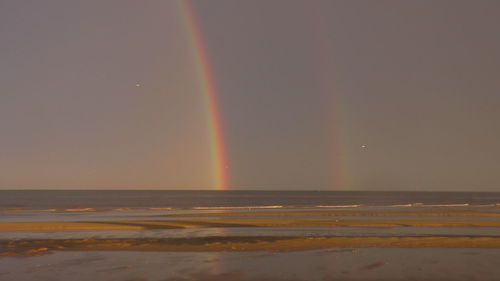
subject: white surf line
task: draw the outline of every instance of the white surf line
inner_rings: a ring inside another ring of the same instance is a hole
[[[464,203],[460,204],[436,204],[422,205],[425,207],[461,207],[470,206],[470,204],[468,203]]]
[[[70,212],[91,212],[96,210],[93,208],[67,208],[69,209],[65,209],[65,211]]]
[[[6,212],[10,213],[15,212],[55,212],[58,210],[56,209],[2,209],[0,212]]]
[[[362,206],[362,205],[357,204],[355,205],[321,205],[313,206],[316,208],[356,208]]]
[[[275,205],[271,206],[243,206],[223,207],[194,207],[191,209],[198,210],[223,210],[242,209],[276,209],[283,208],[283,206],[278,205]]]

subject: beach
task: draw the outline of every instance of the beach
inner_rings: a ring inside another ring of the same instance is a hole
[[[500,0],[458,1],[283,0],[37,1],[0,0],[0,221],[0,281],[500,281],[500,129],[500,51]]]
[[[277,280],[289,281],[312,280],[417,280],[494,280],[500,273],[495,261],[500,257],[500,223],[497,212],[461,210],[422,211],[290,210],[236,210],[209,213],[203,211],[175,214],[152,215],[142,220],[48,221],[0,222],[0,280],[97,280],[148,280],[169,281],[192,280],[242,280],[246,281]]]
[[[154,251],[285,251],[316,249],[338,247],[388,247],[411,248],[425,247],[438,248],[500,248],[500,235],[455,233],[453,228],[468,229],[487,228],[500,228],[500,213],[495,212],[454,210],[448,211],[341,211],[333,210],[303,211],[291,210],[287,211],[271,210],[258,211],[226,210],[222,212],[155,215],[156,220],[125,220],[28,222],[0,222],[0,232],[52,232],[85,231],[91,232],[125,230],[158,230],[211,229],[216,228],[228,230],[250,228],[261,235],[247,236],[241,235],[232,235],[183,238],[179,237],[175,238],[135,237],[104,239],[90,236],[83,239],[69,236],[65,239],[28,239],[4,241],[0,242],[1,255],[13,255],[40,254],[57,250],[121,250]],[[292,231],[298,229],[308,229],[336,230],[340,228],[358,228],[371,229],[371,235],[358,236],[335,233],[319,235],[318,234],[283,236],[268,236],[263,230],[271,228]],[[446,229],[448,233],[435,234],[415,233],[405,235],[401,232],[387,233],[380,229],[392,230],[396,228],[405,228]],[[373,235],[373,230],[379,231],[378,235]]]
[[[0,280],[66,280],[71,276],[72,280],[154,280],[163,281],[186,280],[287,280],[291,281],[310,280],[493,280],[500,272],[494,261],[500,259],[500,208],[497,203],[483,202],[476,204],[453,202],[438,202],[408,203],[399,199],[384,205],[350,204],[311,205],[300,206],[288,204],[250,204],[233,200],[219,206],[197,206],[189,207],[136,205],[109,207],[91,205],[49,204],[27,208],[4,207],[0,221]],[[266,200],[269,193],[259,194]]]
[[[310,281],[378,280],[398,281],[405,280],[439,281],[446,280],[464,281],[477,280],[497,280],[500,273],[498,266],[500,251],[490,249],[462,248],[339,248],[324,249],[284,252],[266,251],[238,252],[240,251],[204,252],[85,251],[57,251],[50,255],[23,257],[0,257],[0,280],[28,281],[33,280],[68,280],[83,281],[98,280],[113,281],[117,280],[138,281],[183,281],[192,280],[215,281]]]

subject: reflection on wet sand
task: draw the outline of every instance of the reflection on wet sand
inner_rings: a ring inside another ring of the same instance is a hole
[[[338,280],[361,280],[365,281],[384,280],[402,281],[407,280],[451,280],[458,281],[483,280],[488,281],[498,280],[500,269],[497,264],[500,257],[500,251],[491,249],[409,248],[346,248],[342,249],[324,249],[293,252],[218,252],[152,252],[130,251],[56,251],[53,255],[35,256],[20,258],[0,257],[0,280],[67,280],[78,281],[111,280],[183,281],[190,280],[219,281],[315,281]]]
[[[365,280],[385,280],[384,276],[396,280],[439,280],[446,278],[453,280],[463,280],[457,272],[467,263],[466,276],[499,276],[500,270],[494,263],[500,256],[500,215],[496,210],[454,208],[445,210],[343,210],[246,210],[202,211],[151,213],[110,214],[74,213],[51,214],[49,220],[46,214],[31,221],[22,214],[10,214],[9,219],[0,223],[0,280],[50,280],[51,276],[66,277],[71,276],[71,280],[148,280],[166,281],[195,280],[240,281]],[[73,274],[72,272],[85,272],[90,274]]]
[[[8,256],[35,255],[49,253],[55,250],[76,250],[80,251],[97,250],[105,250],[122,251],[126,250],[143,251],[273,251],[293,251],[310,249],[355,247],[359,248],[372,247],[422,248],[500,248],[500,237],[465,237],[443,236],[421,237],[239,237],[217,236],[215,237],[193,238],[136,239],[125,238],[121,239],[96,239],[22,240],[0,241],[0,255]]]

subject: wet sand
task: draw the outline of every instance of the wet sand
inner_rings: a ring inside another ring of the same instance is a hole
[[[124,251],[57,251],[51,255],[21,257],[0,257],[0,280],[33,281],[31,280],[71,281],[186,281],[190,280],[215,281],[380,281],[469,281],[473,280],[490,281],[498,280],[500,273],[498,262],[500,258],[500,251],[496,249],[420,248],[336,248],[304,251],[280,252],[270,251],[258,252],[166,252]]]
[[[45,231],[55,233],[75,231],[88,231],[92,232],[134,230],[191,229],[239,229],[250,228],[254,231],[260,228],[279,229],[317,227],[334,230],[343,228],[384,229],[446,228],[450,230],[454,228],[475,228],[494,229],[500,227],[499,213],[493,212],[459,210],[439,211],[354,211],[350,210],[286,211],[247,211],[202,212],[164,215],[162,219],[148,220],[60,221],[20,222],[0,222],[0,233]],[[261,251],[265,250],[284,251],[340,247],[395,247],[410,248],[421,247],[444,248],[500,248],[500,236],[491,235],[487,231],[476,235],[445,233],[434,235],[418,234],[415,230],[415,235],[402,235],[386,233],[382,236],[372,235],[353,236],[329,235],[288,236],[284,235],[273,236],[225,235],[213,235],[205,237],[177,238],[171,237],[154,238],[136,237],[102,239],[90,236],[86,239],[17,239],[0,240],[0,255],[20,255],[48,253],[54,250],[124,250],[147,251]],[[431,221],[425,217],[432,217]]]
[[[91,250],[134,251],[264,251],[292,251],[329,248],[370,248],[374,247],[417,248],[500,248],[500,237],[459,237],[442,236],[438,237],[220,237],[186,238],[144,239],[64,239],[24,240],[0,241],[0,256],[16,256],[35,255],[51,253],[51,251],[76,250],[80,251]]]
[[[0,221],[0,259],[0,280],[145,280],[174,281],[197,280],[245,281],[360,280],[493,280],[500,275],[500,268],[494,264],[500,257],[500,213],[481,210],[418,210],[406,211],[399,210],[285,210],[228,210],[213,212],[196,212],[135,215],[95,217],[77,213],[60,216],[61,221],[31,221]]]
[[[339,218],[327,219],[279,218],[281,219],[271,218],[264,219],[244,218],[237,218],[223,219],[215,218],[211,219],[207,218],[199,219],[173,220],[117,220],[103,221],[69,222],[64,221],[56,222],[8,222],[0,223],[0,231],[30,231],[49,230],[53,231],[76,230],[123,230],[146,229],[196,228],[217,227],[399,227],[403,226],[410,227],[500,227],[500,220],[478,220],[470,219],[430,220],[408,219],[382,219],[378,218],[370,219],[345,219]]]
[[[294,236],[217,236],[182,238],[133,238],[95,239],[90,237],[86,239],[44,239],[0,240],[0,255],[9,256],[37,255],[50,253],[55,250],[106,250],[163,251],[292,251],[327,248],[364,247],[433,248],[500,248],[500,236],[476,235],[445,235],[419,235],[403,236],[399,235],[369,236],[358,237],[354,236]],[[333,229],[347,227],[358,227],[379,229],[384,228],[449,227],[500,227],[500,221],[494,220],[475,220],[470,218],[459,220],[455,217],[451,220],[446,219],[430,220],[409,219],[405,220],[369,219],[341,219],[337,218],[325,219],[298,219],[286,212],[291,218],[286,218],[284,213],[277,219],[274,212],[272,218],[254,218],[248,219],[248,215],[239,218],[233,217],[228,219],[212,218],[142,221],[121,220],[109,221],[81,222],[18,222],[0,223],[0,231],[50,231],[54,232],[82,230],[89,231],[107,231],[143,229],[147,230],[164,229],[217,228],[241,228],[250,227],[254,228],[325,227]],[[307,212],[316,217],[318,212]],[[224,214],[232,216],[232,212]]]

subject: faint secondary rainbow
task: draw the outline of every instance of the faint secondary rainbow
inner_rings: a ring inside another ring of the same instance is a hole
[[[189,43],[196,68],[196,74],[200,90],[206,106],[206,118],[208,127],[212,170],[215,188],[221,190],[225,190],[229,189],[229,183],[228,168],[223,135],[222,130],[222,126],[218,103],[217,102],[217,94],[215,86],[215,82],[212,74],[208,57],[194,11],[188,0],[177,0],[183,22],[188,36]]]
[[[311,34],[315,44],[312,45],[316,48],[315,56],[318,69],[318,77],[319,89],[326,97],[325,102],[331,106],[330,117],[332,121],[328,129],[331,133],[329,137],[331,144],[329,154],[331,158],[332,168],[331,179],[331,188],[341,190],[350,189],[349,183],[350,173],[348,153],[346,135],[346,127],[344,123],[342,101],[339,93],[340,89],[337,84],[337,79],[335,65],[335,59],[331,54],[331,50],[335,48],[328,39],[326,35],[331,33],[328,29],[329,25],[323,11],[325,10],[320,2],[316,2],[307,6],[311,20]]]

